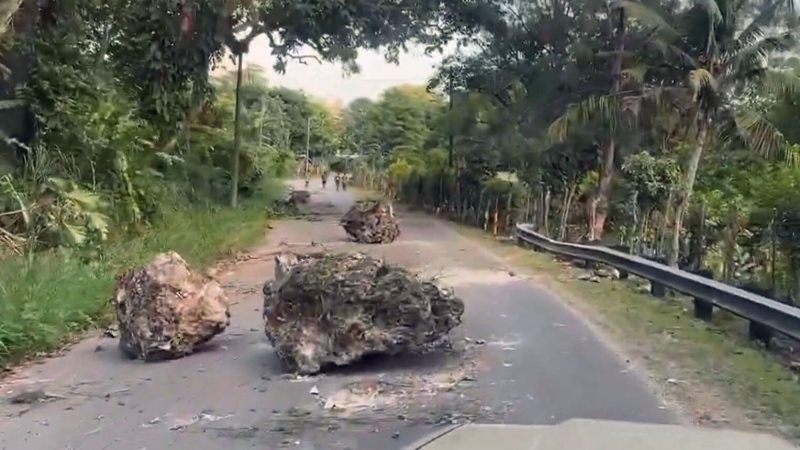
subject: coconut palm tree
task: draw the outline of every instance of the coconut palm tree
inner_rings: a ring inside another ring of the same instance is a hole
[[[619,94],[593,98],[581,104],[571,106],[564,116],[554,122],[550,131],[555,136],[562,136],[568,127],[592,117],[605,117],[611,124],[626,119],[635,121],[645,102],[657,104],[660,110],[685,116],[683,139],[694,146],[685,166],[680,192],[676,197],[672,248],[669,264],[676,267],[679,255],[680,233],[704,150],[713,144],[731,148],[748,148],[766,157],[789,156],[784,138],[766,119],[756,112],[738,107],[744,95],[782,95],[794,93],[800,88],[800,79],[792,74],[771,69],[768,64],[769,56],[794,48],[794,23],[782,19],[794,16],[794,0],[764,0],[758,8],[749,0],[696,0],[687,8],[676,12],[668,22],[665,17],[640,3],[620,2],[641,27],[649,27],[653,32],[646,45],[650,50],[649,55],[641,55],[623,72],[628,76],[629,86]],[[656,53],[661,61],[652,61]]]

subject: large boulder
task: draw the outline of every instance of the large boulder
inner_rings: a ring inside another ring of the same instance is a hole
[[[276,256],[275,280],[265,283],[263,316],[266,334],[281,359],[295,372],[306,374],[316,373],[327,365],[345,365],[358,360],[367,354],[386,354],[391,355],[429,349],[447,341],[449,332],[460,324],[465,304],[450,291],[441,288],[431,281],[424,280],[404,268],[390,265],[364,254],[330,254],[320,253],[307,255],[285,254]]]
[[[207,276],[192,272],[187,263],[175,251],[159,255],[147,266],[130,272],[118,278],[113,299],[120,335],[120,349],[129,358],[153,361],[179,358],[193,352],[196,347],[206,342],[225,330],[230,323],[229,304],[228,299],[218,282]]]
[[[342,218],[340,222],[346,233],[356,242],[368,244],[384,244],[394,242],[400,235],[400,228],[393,211],[392,203],[385,201],[359,201],[354,204]]]

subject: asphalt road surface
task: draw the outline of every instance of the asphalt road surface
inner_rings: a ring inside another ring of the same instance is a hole
[[[264,244],[219,277],[232,300],[232,326],[202,351],[180,360],[147,364],[121,358],[115,338],[99,336],[82,341],[63,356],[32,365],[2,382],[4,400],[0,425],[0,448],[49,450],[272,449],[282,448],[376,450],[397,449],[439,425],[468,421],[532,424],[550,424],[577,417],[664,423],[676,420],[643,380],[593,334],[589,327],[546,291],[505,268],[501,259],[433,218],[417,213],[399,211],[403,236],[394,244],[374,246],[348,243],[337,221],[353,200],[349,192],[336,192],[331,182],[325,191],[312,185],[315,220],[293,220],[279,224]],[[466,301],[465,324],[455,333],[453,350],[414,357],[376,358],[307,379],[286,374],[264,335],[261,320],[261,286],[273,273],[272,253],[280,247],[300,251],[313,241],[333,251],[365,251],[437,276]],[[8,399],[28,391],[47,396],[13,405]]]

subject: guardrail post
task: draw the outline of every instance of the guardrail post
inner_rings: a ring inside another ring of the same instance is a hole
[[[666,297],[666,293],[667,291],[666,286],[657,282],[653,280],[650,280],[650,294],[654,297],[658,298],[662,298]]]
[[[653,280],[649,280],[651,285],[650,293],[653,297],[660,298],[666,298],[668,290],[666,286],[657,282]],[[647,257],[647,259],[662,265],[666,263],[666,259],[662,257]]]
[[[768,326],[759,322],[751,320],[749,324],[748,335],[750,340],[762,342],[765,346],[769,347],[771,341],[774,334],[774,331]]]
[[[582,267],[587,270],[592,271],[598,268],[599,264],[594,261],[588,259],[579,260],[583,263]],[[585,245],[593,246],[602,247],[602,241],[598,240],[593,240],[582,243]]]
[[[693,299],[694,309],[694,317],[706,322],[710,322],[713,317],[713,303],[707,301],[696,297]],[[702,277],[713,280],[714,274],[712,270],[708,269],[702,269],[691,272]]]
[[[769,347],[771,341],[774,334],[774,330],[765,324],[752,320],[749,321],[748,336],[751,341],[758,341]],[[772,298],[772,294],[771,291],[755,284],[745,284],[747,285],[739,286],[739,288],[760,296],[768,298]]]

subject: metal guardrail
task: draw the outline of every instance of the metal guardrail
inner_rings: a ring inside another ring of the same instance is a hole
[[[515,229],[515,236],[519,244],[531,246],[554,254],[607,265],[649,280],[651,284],[651,293],[657,296],[664,296],[656,293],[666,287],[694,298],[695,317],[710,322],[714,306],[720,308],[750,321],[750,338],[768,343],[774,330],[796,339],[800,339],[800,309],[749,292],[726,284],[642,258],[601,246],[576,244],[557,241],[535,232],[532,224],[516,224]]]

